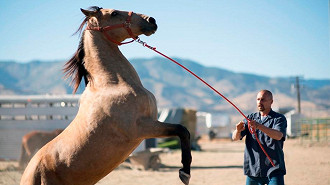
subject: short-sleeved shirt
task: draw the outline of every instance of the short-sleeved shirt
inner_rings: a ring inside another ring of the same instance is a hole
[[[260,131],[261,130],[256,130],[257,135],[260,142],[267,153],[272,160],[276,167],[273,167],[269,160],[264,153],[258,143],[256,139],[254,134],[249,133],[247,120],[244,120],[245,124],[245,129],[241,133],[242,138],[246,136],[245,144],[246,144],[244,155],[244,174],[249,176],[258,177],[267,177],[277,175],[285,175],[286,171],[284,159],[283,146],[285,140],[286,134],[287,123],[286,118],[282,114],[275,112],[271,110],[267,117],[262,120],[259,112],[253,113],[247,116],[249,120],[254,120],[258,123],[270,128],[277,130],[283,133],[283,136],[281,140],[277,140],[273,139],[266,134]]]

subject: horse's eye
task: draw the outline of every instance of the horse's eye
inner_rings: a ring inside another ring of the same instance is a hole
[[[111,13],[111,16],[116,16],[118,13],[115,11]]]

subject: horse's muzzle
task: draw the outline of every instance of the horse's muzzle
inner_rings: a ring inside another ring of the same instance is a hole
[[[149,17],[148,20],[148,22],[157,26],[156,21],[153,17]]]

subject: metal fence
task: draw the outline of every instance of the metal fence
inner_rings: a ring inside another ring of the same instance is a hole
[[[330,118],[325,118],[323,119],[303,119],[298,122],[298,123],[300,126],[300,139],[302,143],[305,142],[329,142],[330,140]]]

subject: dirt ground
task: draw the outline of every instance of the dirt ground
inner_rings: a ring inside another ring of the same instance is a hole
[[[220,140],[212,141],[204,140],[199,143],[204,151],[199,152],[193,150],[192,154],[193,158],[190,185],[240,185],[245,184],[245,177],[242,170],[244,146],[244,141],[232,142],[229,140]],[[294,139],[290,139],[285,142],[284,148],[287,171],[285,178],[286,185],[330,185],[330,146],[329,142],[320,144],[301,144],[300,140]],[[97,183],[97,185],[182,185],[178,175],[178,171],[181,166],[180,159],[181,161],[180,151],[176,150],[172,150],[169,152],[160,154],[162,166],[158,171],[153,171],[149,170],[145,171],[128,169],[126,165],[122,165],[107,176]],[[23,171],[16,170],[17,162],[8,162],[2,161],[0,164],[0,185],[18,185]]]

